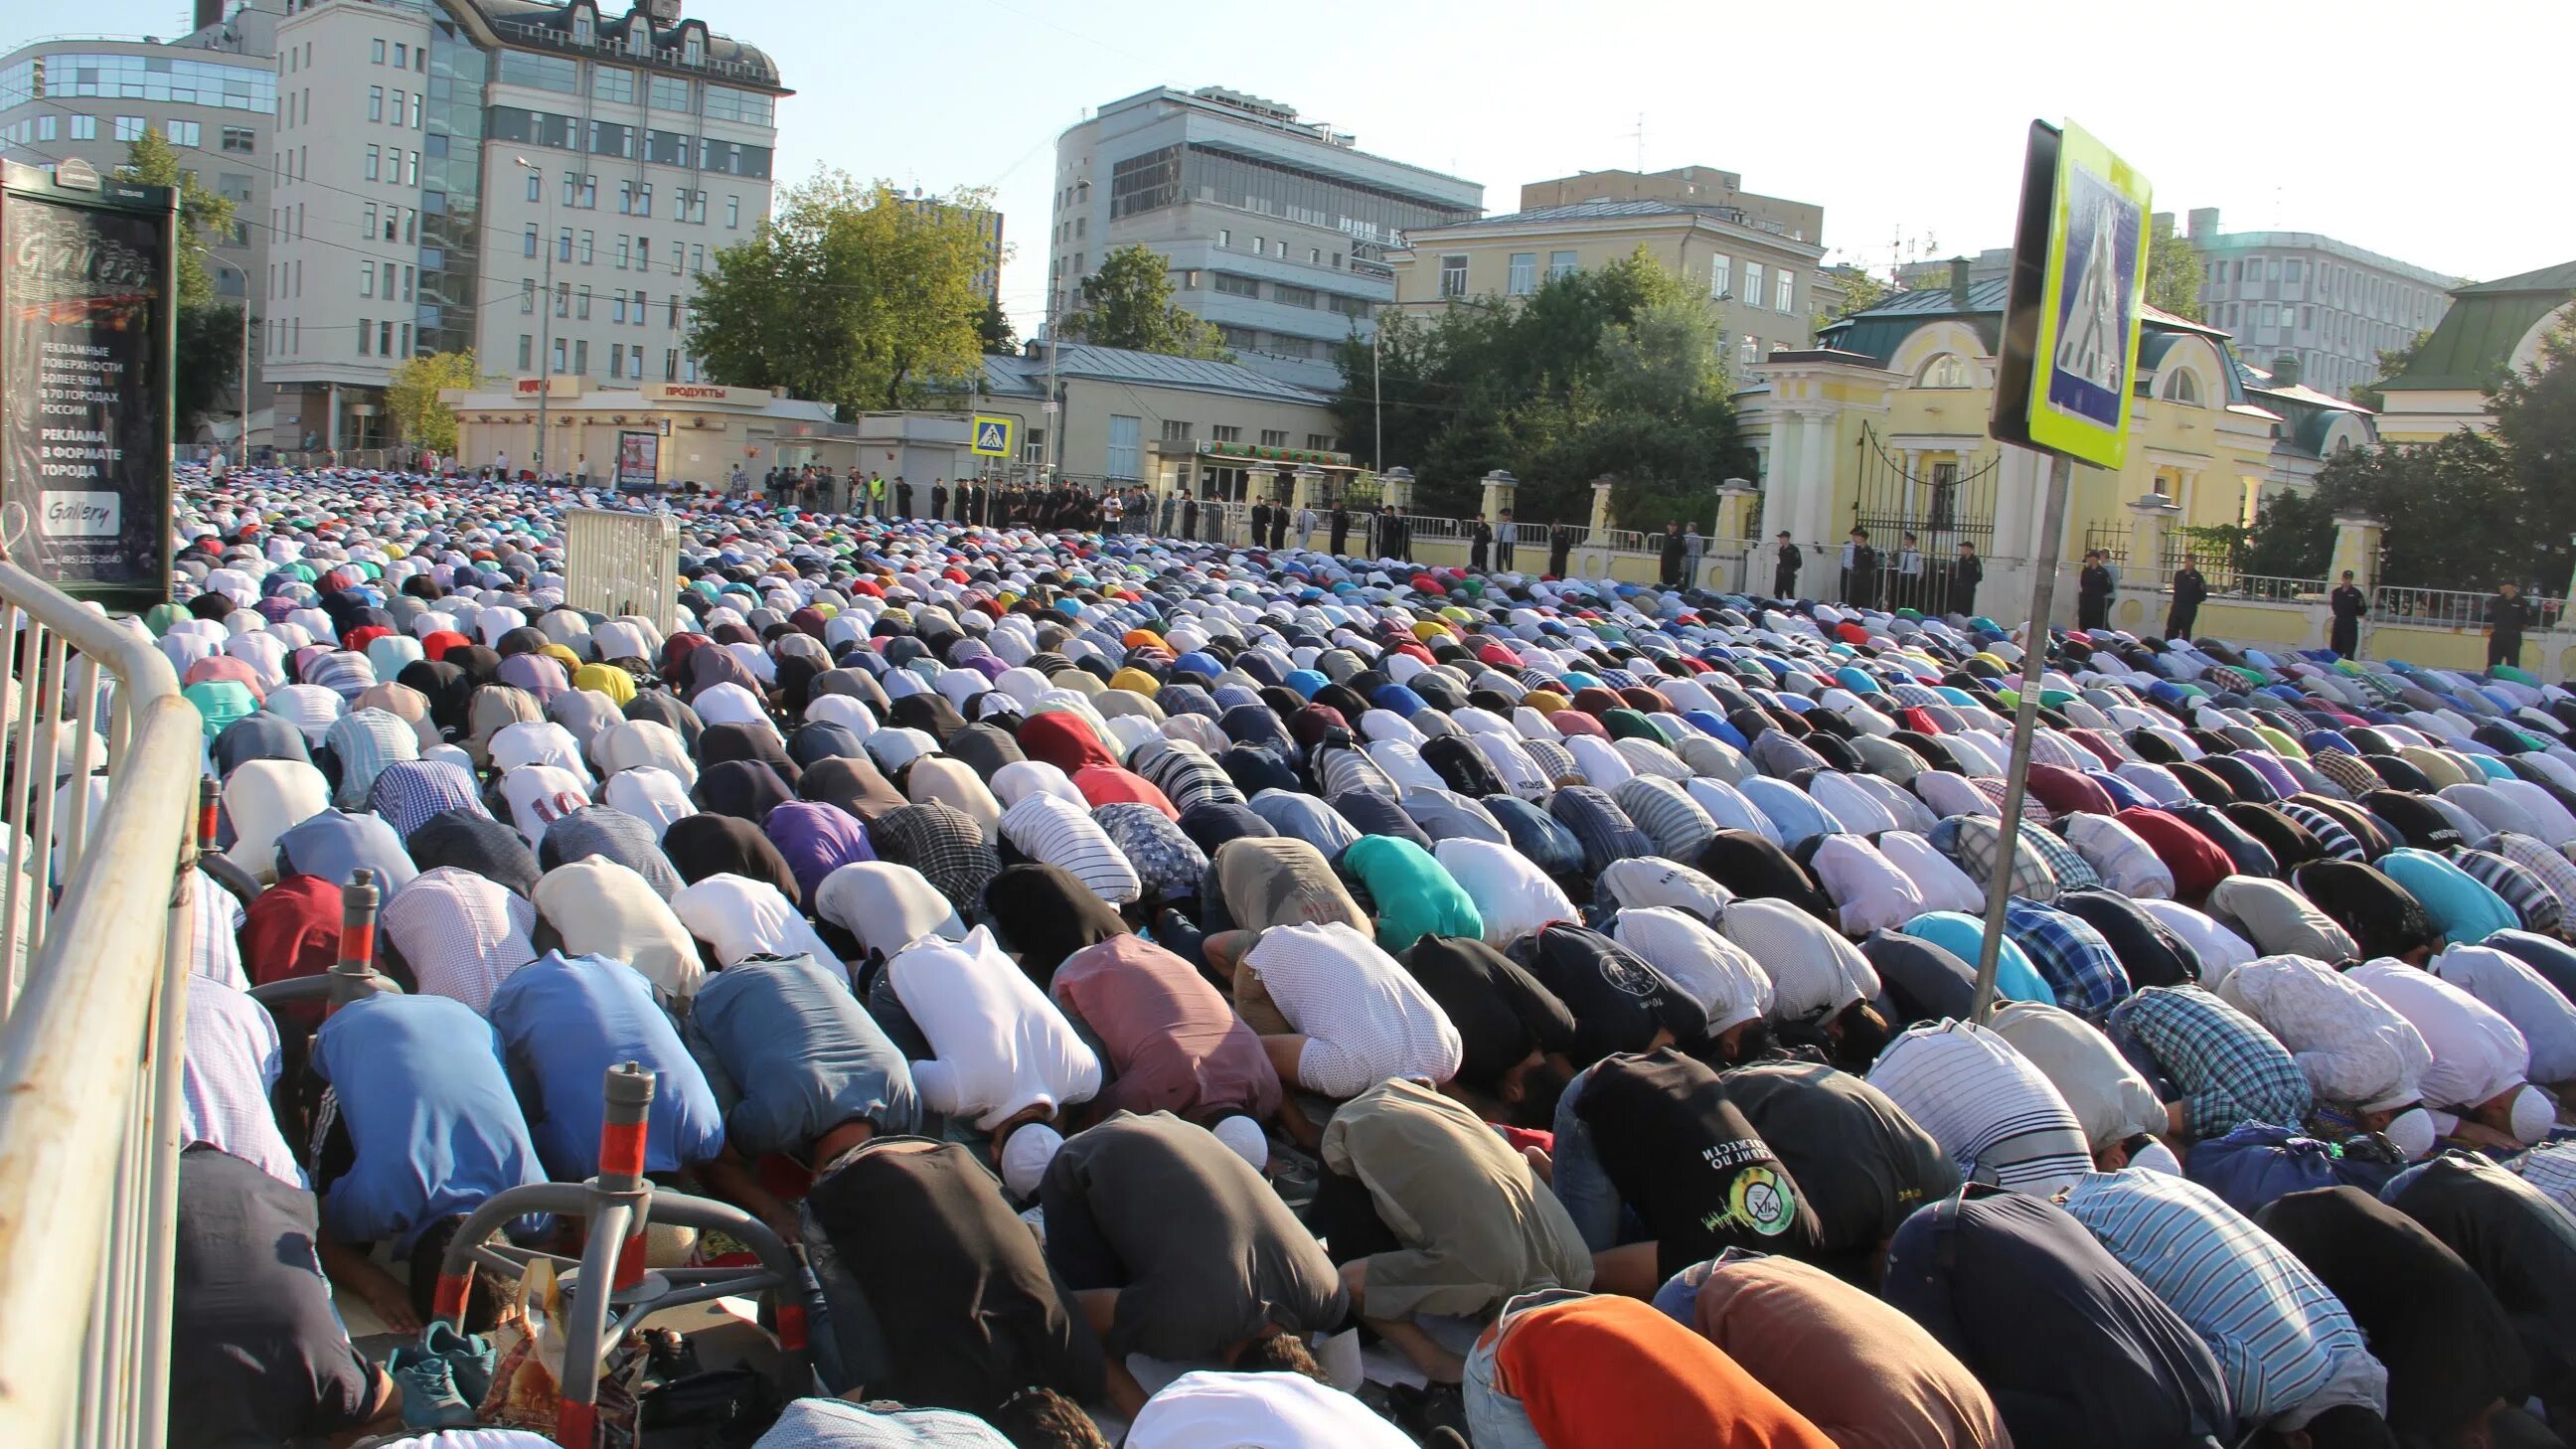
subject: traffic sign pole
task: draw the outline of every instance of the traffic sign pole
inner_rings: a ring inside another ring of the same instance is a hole
[[[1990,868],[1984,926],[1978,955],[1971,1019],[1982,1026],[1992,1014],[2005,916],[2025,802],[2056,576],[2061,556],[2060,544],[2072,481],[2072,462],[2060,455],[2050,461],[2043,512],[2041,552],[2032,588],[2030,623],[2025,636],[2022,672],[1994,862]]]

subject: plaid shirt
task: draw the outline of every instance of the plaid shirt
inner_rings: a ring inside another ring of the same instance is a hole
[[[868,824],[871,843],[880,859],[912,867],[961,910],[961,916],[980,911],[983,888],[1002,867],[996,849],[985,842],[981,826],[963,812],[939,802],[927,802],[887,812]]]
[[[2082,918],[2016,897],[2007,901],[2004,930],[2050,984],[2061,1006],[2088,1017],[2097,1017],[2130,995],[2133,987],[2121,962],[2104,937]]]
[[[2380,777],[2359,756],[2337,749],[2324,749],[2311,754],[2309,764],[2321,774],[2355,799],[2384,787]]]
[[[1963,815],[1944,818],[1927,836],[1934,848],[1955,861],[1983,889],[1990,885],[2000,841],[1998,820]],[[2032,832],[2024,831],[2017,836],[2015,859],[2008,886],[2011,895],[2040,902],[2055,900],[2060,887],[2044,856],[2027,843]]]
[[[2576,863],[2538,838],[2517,833],[2500,833],[2488,842],[2488,848],[2532,875],[2558,900],[2562,920],[2576,914]]]
[[[2561,900],[2534,872],[2500,854],[2484,850],[2462,850],[2452,857],[2453,863],[2502,898],[2515,912],[2525,929],[2542,934],[2555,934],[2562,918],[2563,908]]]
[[[2252,1019],[2199,987],[2145,988],[2112,1010],[2107,1021],[2115,1033],[2126,1032],[2151,1054],[2165,1075],[2184,1092],[2184,1128],[2197,1139],[2219,1137],[2248,1121],[2298,1128],[2313,1107],[2312,1090],[2292,1054]]]
[[[420,754],[418,733],[409,723],[387,711],[366,708],[335,720],[325,735],[325,743],[339,762],[340,775],[333,803],[345,811],[365,808],[375,779],[393,763],[416,760]]]
[[[376,778],[369,792],[369,807],[405,839],[433,816],[451,809],[488,817],[470,772],[449,761],[403,760],[387,765]]]
[[[2024,840],[2046,861],[2062,892],[2099,889],[2103,883],[2092,865],[2064,839],[2049,828],[2041,827],[2019,831],[2019,839]]]

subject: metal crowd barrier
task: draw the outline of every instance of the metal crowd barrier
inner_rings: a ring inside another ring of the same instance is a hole
[[[16,567],[0,562],[0,640],[11,643],[0,816],[6,827],[6,881],[0,892],[0,1257],[0,1445],[159,1449],[165,1436],[189,919],[192,803],[202,755],[200,722],[164,656],[148,641]],[[88,780],[103,764],[112,783],[94,807]]]

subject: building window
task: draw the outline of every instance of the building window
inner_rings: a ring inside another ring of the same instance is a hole
[[[221,149],[226,152],[253,153],[256,145],[255,132],[249,128],[228,126],[221,129]],[[88,135],[94,136],[94,117],[75,117],[73,130],[76,138],[83,136],[82,122],[89,122]]]
[[[356,331],[356,351],[359,356],[366,356],[370,354],[373,338],[373,328],[369,319],[362,318],[358,320]]]
[[[527,373],[532,367],[534,337],[528,334],[520,334],[517,339],[517,351],[516,370],[520,373]]]
[[[1764,266],[1760,263],[1748,260],[1744,268],[1745,287],[1742,298],[1747,306],[1759,308],[1764,305]]]
[[[613,379],[622,377],[625,365],[625,344],[615,342],[611,347],[609,376]]]
[[[1535,291],[1537,282],[1537,254],[1533,253],[1510,253],[1509,260],[1507,290],[1510,295],[1519,296],[1529,295]]]
[[[1109,419],[1108,437],[1105,450],[1104,471],[1111,478],[1134,479],[1139,477],[1141,419],[1137,417],[1113,415]]]
[[[148,126],[145,118],[133,116],[119,116],[114,119],[113,135],[117,142],[132,142],[140,140]]]
[[[586,229],[579,233],[577,260],[584,265],[590,265],[594,259],[594,232]]]
[[[409,49],[405,42],[395,42],[393,48],[394,56],[392,64],[397,68],[409,68]]]
[[[75,115],[70,118],[70,139],[87,140],[96,139],[96,117],[92,115]],[[247,135],[238,128],[225,128],[226,150],[235,149],[231,144],[231,139],[237,133]],[[245,146],[238,149],[249,149]]]
[[[1262,255],[1266,250],[1266,239],[1257,235],[1251,239],[1251,245],[1250,249],[1255,256]]]
[[[1441,297],[1461,297],[1466,295],[1468,282],[1468,257],[1460,253],[1441,257],[1440,292]]]
[[[537,281],[533,278],[523,278],[521,284],[521,303],[520,310],[523,315],[533,315],[536,309],[536,293]]]
[[[1321,248],[1310,248],[1309,255],[1309,264],[1317,266],[1322,265],[1323,257]]]
[[[1212,276],[1212,289],[1220,294],[1253,298],[1257,298],[1259,294],[1258,282],[1254,279],[1224,272],[1214,272]]]
[[[1710,296],[1718,300],[1731,300],[1732,276],[1732,258],[1721,253],[1711,259]]]
[[[1287,447],[1288,433],[1284,430],[1265,430],[1259,433],[1259,446],[1268,447]]]
[[[556,283],[554,302],[554,316],[560,319],[568,317],[571,294],[571,284],[567,282]]]
[[[586,374],[588,370],[588,348],[589,344],[587,339],[578,339],[574,345],[574,364],[573,371],[577,374]]]
[[[2166,399],[2183,405],[2196,407],[2201,405],[2201,392],[2197,377],[2189,371],[2177,369],[2169,375],[2164,384],[2162,395]]]
[[[381,65],[386,62],[387,41],[380,37],[371,40],[370,55],[371,63]]]
[[[1761,361],[1760,342],[1754,334],[1743,334],[1739,350],[1739,363],[1746,368],[1756,365]]]
[[[576,320],[589,320],[591,313],[592,292],[589,286],[580,286],[576,292]]]
[[[1580,270],[1579,260],[1576,252],[1569,250],[1551,251],[1548,269],[1548,275],[1550,279],[1566,276]]]
[[[1214,425],[1211,430],[1213,440],[1220,443],[1240,443],[1242,431],[1239,426],[1227,425]]]
[[[1192,441],[1194,426],[1191,422],[1166,419],[1161,424],[1161,441],[1168,443],[1187,443]]]
[[[666,381],[677,381],[680,373],[680,355],[677,348],[665,350],[664,376]]]
[[[622,103],[632,103],[635,98],[635,71],[618,67],[596,67],[592,75],[592,96],[596,99]]]
[[[627,293],[622,289],[612,293],[610,321],[616,324],[626,323],[628,306]]]
[[[2285,282],[2295,283],[2301,280],[2302,267],[2300,261],[2296,259],[2289,259],[2284,264],[2283,278]]]
[[[653,186],[649,183],[643,183],[638,188],[636,215],[649,218],[653,213]]]
[[[412,129],[422,129],[422,118],[423,92],[413,91],[410,100],[408,126]]]
[[[1954,353],[1943,353],[1930,360],[1918,374],[1917,387],[1937,389],[1961,389],[1972,386],[1972,377],[1964,360]]]
[[[690,273],[695,274],[703,274],[705,266],[705,249],[703,244],[693,244],[691,250]]]
[[[1313,289],[1282,284],[1273,284],[1273,300],[1281,304],[1311,309],[1317,305],[1317,294]]]
[[[370,122],[382,122],[383,116],[385,89],[381,86],[371,86],[369,90],[368,105],[368,118]]]
[[[565,372],[568,346],[566,338],[556,337],[551,342],[550,372],[560,374]]]
[[[1331,435],[1315,434],[1307,434],[1306,447],[1314,451],[1336,451],[1339,440]]]
[[[573,258],[573,235],[572,228],[559,228],[556,260],[569,263]]]
[[[1775,283],[1776,309],[1784,314],[1794,312],[1794,291],[1795,273],[1788,269],[1782,269],[1777,274]]]
[[[375,264],[371,261],[362,261],[359,270],[359,295],[363,298],[373,298],[375,289]]]
[[[531,203],[542,202],[542,179],[539,173],[531,171],[526,174],[526,200]]]
[[[738,229],[740,218],[740,198],[736,196],[729,196],[727,201],[726,214],[726,225],[728,229]]]
[[[365,150],[363,175],[365,180],[374,181],[381,179],[380,174],[382,162],[381,147],[370,144]]]
[[[1216,245],[1221,249],[1230,248],[1230,229],[1220,228],[1217,232]]]
[[[616,266],[621,269],[629,269],[631,253],[630,247],[631,238],[621,234],[617,239],[617,254]]]
[[[686,114],[692,110],[688,82],[682,79],[655,76],[650,78],[648,89],[649,104],[654,109]]]
[[[201,138],[201,123],[193,121],[174,121],[166,123],[166,138],[175,146],[190,148],[200,148]],[[49,124],[53,117],[44,117]]]
[[[523,257],[532,258],[538,256],[539,242],[539,232],[537,223],[532,222],[527,224],[523,233]]]

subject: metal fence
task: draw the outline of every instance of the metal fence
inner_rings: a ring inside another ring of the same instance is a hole
[[[190,818],[202,752],[199,718],[152,643],[13,566],[0,563],[0,640],[15,641],[0,809],[10,840],[0,910],[0,1262],[0,1445],[156,1449],[164,1443],[189,909]],[[90,778],[105,767],[103,794]]]
[[[2488,592],[2427,589],[2382,584],[2373,589],[2371,599],[2371,621],[2380,624],[2411,624],[2460,628],[2483,628],[2487,626],[2489,605],[2498,595]],[[2567,601],[2562,598],[2523,596],[2521,601],[2527,606],[2527,627],[2535,629],[2556,628],[2565,613]]]

